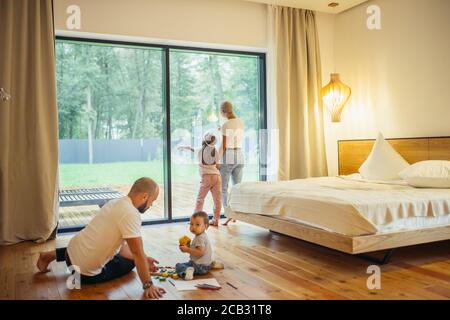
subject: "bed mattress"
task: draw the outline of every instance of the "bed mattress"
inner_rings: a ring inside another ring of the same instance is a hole
[[[277,218],[294,220],[301,223],[350,236],[357,236],[450,224],[450,189],[421,189],[412,187],[403,181],[386,182],[380,181],[369,181],[353,176],[344,176],[340,177],[326,177],[277,182],[250,182],[238,184],[232,188],[229,200],[231,210],[242,213],[261,214]]]

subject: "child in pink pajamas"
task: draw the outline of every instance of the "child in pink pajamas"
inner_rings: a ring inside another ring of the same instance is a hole
[[[214,218],[210,221],[210,225],[217,226],[219,221],[221,208],[221,191],[222,185],[220,172],[219,170],[220,166],[219,162],[220,158],[218,150],[214,146],[216,143],[216,137],[211,134],[206,134],[204,137],[201,148],[195,151],[192,147],[186,146],[182,146],[177,149],[184,150],[189,150],[197,153],[199,164],[199,171],[201,178],[201,183],[197,198],[194,212],[203,211],[204,200],[210,191],[212,195],[214,204]]]

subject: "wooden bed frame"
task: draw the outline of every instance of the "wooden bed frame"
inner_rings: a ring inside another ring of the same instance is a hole
[[[413,230],[361,236],[348,236],[297,223],[257,214],[235,212],[229,208],[225,208],[226,217],[238,220],[259,226],[275,232],[293,237],[327,247],[350,254],[359,254],[384,250],[450,239],[450,225]],[[450,160],[450,137],[428,137],[426,138],[386,139],[410,164],[426,160]],[[371,150],[375,140],[346,140],[348,141],[338,141],[339,175],[345,175],[356,173],[369,154]]]

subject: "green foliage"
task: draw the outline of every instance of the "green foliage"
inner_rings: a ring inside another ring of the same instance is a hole
[[[164,125],[163,103],[164,99],[163,50],[155,48],[130,47],[61,40],[57,40],[56,46],[57,60],[57,84],[59,115],[59,139],[86,139],[88,135],[88,125],[90,120],[93,139],[117,139],[162,138]],[[220,103],[224,100],[229,100],[235,105],[238,116],[242,117],[248,129],[258,129],[259,97],[258,57],[206,53],[189,51],[171,50],[170,57],[171,125],[172,130],[183,128],[191,131],[192,123],[208,125],[208,116],[213,112],[218,113]],[[87,108],[88,90],[91,94],[91,109]]]

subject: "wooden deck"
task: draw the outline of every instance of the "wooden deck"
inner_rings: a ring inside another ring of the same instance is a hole
[[[197,193],[199,185],[197,181],[191,183],[185,182],[183,183],[174,183],[172,188],[173,216],[176,217],[189,216],[194,210]],[[99,210],[99,206],[76,206],[74,207],[61,207],[59,213],[59,227],[67,227],[85,225],[89,223],[92,218],[96,215]],[[146,213],[142,215],[142,220],[147,220],[160,219],[164,218],[164,188],[161,184],[159,198],[154,202],[153,207],[149,209]],[[131,187],[130,185],[119,185],[110,187],[126,195]],[[207,196],[204,207],[207,212],[212,214],[213,203],[210,195]]]
[[[238,222],[227,227],[209,228],[208,233],[214,247],[216,258],[225,263],[225,269],[212,272],[208,277],[214,276],[223,287],[219,292],[201,291],[179,292],[169,283],[160,283],[167,291],[164,299],[340,299],[450,299],[450,241],[397,249],[389,265],[381,266],[381,290],[369,290],[366,286],[368,276],[367,269],[370,263],[362,259],[284,236],[270,233],[266,230],[243,223]],[[35,264],[39,252],[66,245],[71,236],[67,235],[43,244],[27,242],[9,246],[0,247],[0,299],[142,299],[141,285],[135,270],[128,275],[107,283],[95,285],[86,285],[80,290],[68,290],[65,284],[68,275],[64,263],[53,263],[51,267],[52,271],[46,274],[37,274]],[[187,259],[187,255],[180,252],[177,245],[177,239],[188,232],[187,223],[174,224],[145,227],[143,231],[146,252],[160,261],[161,265],[171,265]],[[231,283],[237,290],[226,283]]]

